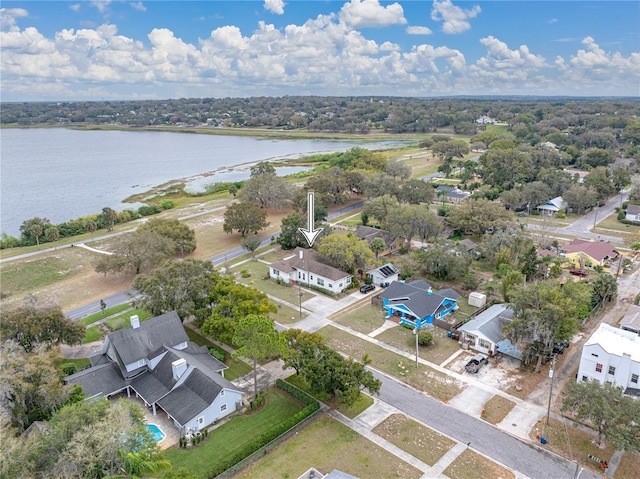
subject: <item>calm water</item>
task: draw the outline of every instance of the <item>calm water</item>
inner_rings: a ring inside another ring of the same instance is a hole
[[[191,179],[189,187],[195,190],[201,189],[204,184],[219,181],[235,181],[249,177],[248,167],[237,167],[242,164],[319,152],[344,151],[355,146],[376,149],[391,146],[391,142],[371,143],[317,140],[278,140],[241,137],[155,132],[103,131],[78,131],[63,129],[0,129],[0,232],[19,237],[19,226],[25,220],[38,216],[47,218],[55,224],[99,212],[106,206],[120,211],[133,205],[121,203],[125,198],[175,179]],[[279,174],[292,172],[283,169]],[[201,177],[212,172],[213,176]]]

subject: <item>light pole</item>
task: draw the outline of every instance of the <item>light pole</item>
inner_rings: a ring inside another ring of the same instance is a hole
[[[598,209],[597,207],[594,207],[594,212],[595,212],[593,228],[594,230],[596,227],[597,219]]]
[[[550,410],[552,395],[553,387],[553,383],[554,373],[556,361],[556,355],[554,354],[553,356],[552,363],[551,367],[549,371],[549,376],[551,380],[550,389],[549,395],[548,406],[546,421],[546,425],[549,425],[550,415]]]
[[[419,364],[418,361],[419,357],[418,356],[418,330],[417,325],[415,329],[414,327],[413,333],[415,337],[416,351],[416,367],[417,369]]]

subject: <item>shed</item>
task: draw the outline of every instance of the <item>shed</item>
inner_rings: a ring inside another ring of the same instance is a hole
[[[480,308],[485,306],[486,302],[486,295],[482,293],[478,292],[473,292],[469,294],[468,301],[468,305]]]

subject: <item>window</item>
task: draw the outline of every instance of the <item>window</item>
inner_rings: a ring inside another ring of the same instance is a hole
[[[272,269],[274,277],[275,276],[279,276],[280,274],[281,273],[277,270],[276,269]]]
[[[342,288],[343,284],[344,283],[339,283],[339,287]]]
[[[332,287],[332,284],[329,284],[328,287],[332,289],[333,285]]]
[[[220,412],[222,412],[226,411],[227,407],[227,406],[226,402],[225,404],[222,404],[220,408]]]
[[[351,279],[349,276],[346,280],[346,283],[349,284],[351,283]]]
[[[313,275],[310,274],[309,276],[311,281],[312,279],[313,281]]]
[[[582,377],[582,381],[584,382],[588,381],[589,378],[587,376],[583,375]]]
[[[599,357],[598,354],[592,353],[591,352],[591,356],[595,357]]]
[[[198,423],[201,424],[205,423],[204,422],[204,417],[199,417],[198,419]]]
[[[144,359],[140,359],[137,364],[139,367],[144,366],[145,362],[145,360]]]
[[[320,278],[317,278],[317,284],[321,286],[324,286],[324,280]]]
[[[479,347],[485,348],[486,349],[490,349],[491,345],[491,343],[483,339],[479,339]]]
[[[615,375],[615,372],[616,368],[612,366],[609,366],[608,373],[610,375]]]
[[[224,388],[222,391],[221,389],[220,396],[224,396],[225,393]]]
[[[637,374],[632,374],[631,377],[631,382],[636,384],[638,383],[639,375]]]
[[[597,363],[595,368],[596,372],[602,372],[603,365],[599,363]]]

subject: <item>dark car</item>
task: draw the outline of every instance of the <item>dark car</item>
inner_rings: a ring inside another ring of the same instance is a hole
[[[568,340],[563,340],[565,341],[559,341],[554,343],[553,352],[553,354],[563,354],[564,350],[569,347],[570,344]]]
[[[366,294],[374,290],[375,290],[375,285],[371,284],[367,284],[360,287],[360,292]]]
[[[574,275],[580,276],[584,276],[588,275],[588,270],[584,269],[572,268],[569,272]]]

